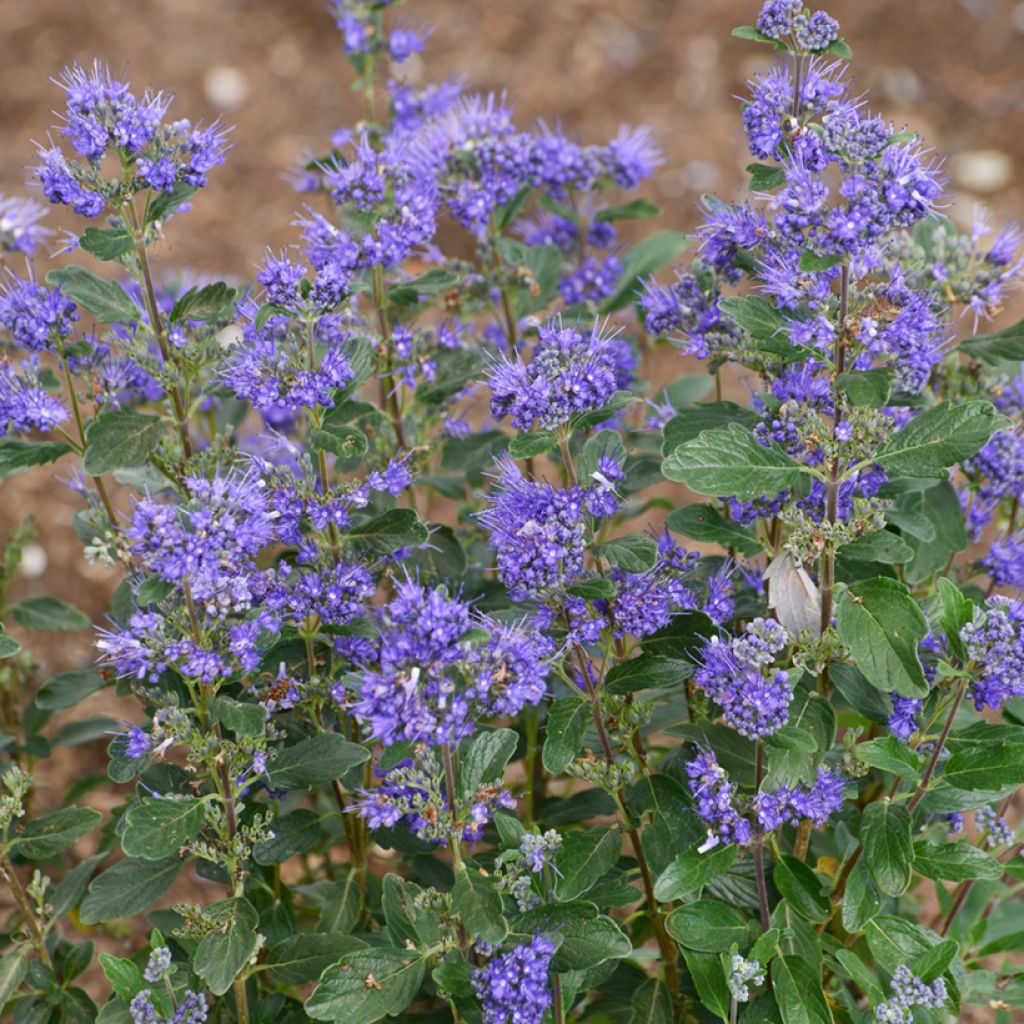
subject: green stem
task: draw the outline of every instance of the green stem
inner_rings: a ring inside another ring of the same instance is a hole
[[[51,967],[52,963],[45,942],[45,936],[42,928],[32,908],[28,896],[9,859],[7,852],[3,851],[0,855],[0,877],[6,881],[14,897],[22,918],[32,937],[32,944],[41,960],[47,967]]]
[[[85,430],[76,392],[71,374],[69,362],[66,355],[62,355],[62,362],[74,418],[79,436],[81,452],[85,453],[86,445]],[[112,527],[116,525],[115,514],[103,480],[100,476],[92,476],[110,523]]]

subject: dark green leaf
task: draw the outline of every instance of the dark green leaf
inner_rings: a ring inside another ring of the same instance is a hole
[[[657,272],[670,264],[689,247],[690,241],[685,235],[677,231],[661,230],[648,237],[627,253],[623,263],[623,272],[614,292],[601,305],[601,313],[611,313],[623,308],[633,301],[643,279]]]
[[[892,368],[880,368],[864,371],[852,371],[841,374],[837,377],[836,384],[848,397],[853,406],[872,408],[880,408],[887,404],[890,395],[895,372]]]
[[[123,229],[100,229],[88,226],[79,238],[79,248],[103,261],[113,261],[131,252],[134,248],[134,241],[130,233]]]
[[[654,537],[641,533],[633,533],[597,546],[596,554],[626,572],[633,573],[643,573],[654,567],[658,557],[658,546]]]
[[[863,860],[858,860],[850,872],[842,902],[842,920],[844,929],[852,935],[863,931],[868,922],[874,918],[882,909],[886,900],[876,884]]]
[[[851,584],[839,603],[838,628],[840,637],[849,648],[858,667],[870,683],[886,692],[895,691],[904,696],[922,698],[928,694],[928,686],[918,654],[918,645],[928,632],[927,622],[905,586],[895,580],[883,577]]]
[[[802,957],[791,955],[777,957],[771,964],[771,977],[776,999],[784,1024],[833,1024],[833,1016],[822,988],[820,975]]]
[[[411,1002],[419,990],[425,971],[425,962],[415,951],[388,947],[371,947],[345,953],[337,963],[325,969],[315,990],[304,1005],[306,1015],[315,1020],[337,1021],[346,1024],[373,1024],[385,1016],[400,1014]]]
[[[716,900],[701,899],[685,905],[673,911],[666,920],[668,931],[682,947],[703,952],[725,952],[734,943],[745,946],[747,934],[747,924],[741,913],[733,907]]]
[[[763,548],[762,542],[747,528],[724,518],[713,505],[690,505],[674,510],[668,517],[666,523],[669,529],[695,540],[717,543],[724,548],[734,548],[742,555],[749,557],[761,552]]]
[[[468,934],[491,945],[497,945],[502,942],[509,929],[503,913],[503,902],[494,879],[471,868],[464,867],[459,873],[452,891],[452,909],[461,919]]]
[[[415,304],[421,296],[432,296],[449,290],[458,284],[460,278],[455,272],[436,267],[428,270],[423,274],[409,281],[402,281],[391,287],[388,292],[388,297],[391,301],[403,304]]]
[[[383,555],[402,547],[416,547],[426,542],[429,538],[428,531],[413,509],[403,508],[393,508],[383,513],[367,523],[352,526],[344,533],[347,538],[358,539],[369,543],[378,554]]]
[[[94,668],[85,670],[65,672],[52,677],[44,683],[35,696],[35,703],[41,708],[48,710],[57,710],[71,707],[98,690],[104,685],[104,680]]]
[[[599,914],[595,904],[583,901],[547,904],[531,909],[517,918],[513,927],[513,932],[526,938],[542,932],[562,938],[554,959],[555,968],[560,972],[589,969],[610,960],[628,957],[632,952],[632,944],[629,938],[611,918]]]
[[[568,697],[554,701],[548,711],[542,751],[542,759],[544,767],[550,774],[559,774],[565,770],[579,752],[587,726],[591,719],[591,710],[589,704],[575,697]]]
[[[776,444],[766,448],[756,440],[750,431],[734,422],[727,427],[702,431],[698,437],[678,447],[663,462],[663,473],[668,479],[684,483],[697,493],[721,497],[733,496],[741,500],[751,500],[766,495],[774,495],[797,484],[808,469],[784,453]]]
[[[673,1024],[675,1020],[670,993],[664,983],[659,979],[649,979],[637,988],[630,999],[631,1016],[628,1024]]]
[[[785,183],[786,179],[785,169],[781,166],[756,163],[747,164],[746,170],[751,176],[749,183],[750,192],[771,192]]]
[[[628,659],[613,666],[606,675],[604,687],[609,693],[626,694],[653,688],[673,687],[692,675],[692,666],[686,662],[645,652],[638,657]]]
[[[776,341],[787,338],[792,324],[777,305],[759,296],[733,297],[721,298],[718,304],[721,311],[757,341]]]
[[[237,291],[223,282],[218,282],[202,286],[194,286],[177,299],[170,315],[170,322],[193,321],[205,322],[224,319],[232,315],[237,298]]]
[[[614,597],[617,591],[613,581],[602,578],[596,578],[574,583],[566,588],[571,595],[589,600],[607,600]]]
[[[514,459],[525,459],[541,455],[558,447],[558,439],[552,431],[546,430],[533,433],[520,434],[513,438],[509,445],[508,452]]]
[[[682,899],[698,891],[714,879],[728,872],[736,860],[737,847],[731,844],[720,846],[704,853],[694,849],[687,850],[677,856],[661,874],[655,882],[654,892],[657,899],[666,902]]]
[[[751,430],[761,420],[756,412],[727,401],[715,401],[682,409],[663,427],[662,455],[669,456],[681,445],[698,437],[702,431],[721,427],[727,427],[734,422]]]
[[[46,860],[62,853],[95,827],[102,818],[101,812],[88,808],[68,807],[30,821],[22,831],[16,834],[10,848],[21,857],[33,860]]]
[[[799,257],[798,268],[801,272],[810,273],[825,272],[839,265],[846,258],[842,254],[817,254],[808,250],[804,250]]]
[[[886,530],[878,530],[861,537],[854,542],[840,547],[843,559],[888,564],[903,564],[914,558],[914,549],[896,533]]]
[[[103,413],[92,421],[86,429],[87,448],[84,459],[84,469],[91,475],[97,476],[119,469],[143,465],[159,444],[163,434],[163,425],[158,417],[138,414],[129,409],[113,409]]]
[[[911,816],[904,806],[884,803],[871,803],[865,809],[862,818],[860,836],[868,868],[881,891],[890,896],[901,896],[908,889],[913,875],[914,853]]]
[[[472,800],[480,788],[492,785],[503,778],[506,766],[514,754],[518,744],[518,734],[510,729],[497,729],[479,733],[466,744],[459,766],[458,776],[459,792],[468,800]]]
[[[944,844],[917,842],[914,846],[915,855],[914,868],[917,872],[929,878],[958,882],[974,879],[998,880],[1002,875],[1004,868],[997,860],[982,850],[972,846],[964,839],[954,843]]]
[[[555,859],[556,874],[555,895],[560,901],[570,901],[588,892],[617,862],[621,846],[621,838],[617,830],[609,828],[600,828],[587,831],[573,831],[566,835]]]
[[[184,184],[178,184],[169,192],[160,191],[154,195],[148,205],[146,213],[146,224],[152,224],[163,220],[189,200],[194,195],[198,192],[198,187]]]
[[[159,862],[131,859],[121,861],[94,879],[80,908],[81,921],[85,924],[95,924],[106,921],[132,917],[146,909],[167,890],[182,868],[182,862],[175,857]]]
[[[270,865],[281,864],[296,856],[300,856],[312,850],[323,837],[320,814],[302,807],[274,819],[271,826],[272,836],[256,844],[253,849],[253,858],[259,865]]]
[[[198,942],[191,966],[216,996],[224,995],[258,948],[259,938],[258,932],[259,916],[251,904],[243,896],[217,902],[206,908],[206,917],[216,923],[214,929]]]
[[[59,286],[61,290],[78,304],[89,310],[103,323],[130,323],[140,318],[139,309],[118,283],[96,277],[80,265],[72,265],[65,268],[51,271],[47,274],[47,283]]]
[[[217,722],[234,732],[236,736],[251,738],[263,736],[266,729],[266,713],[262,705],[245,703],[225,696],[219,696],[209,701],[208,709],[214,722]]]
[[[286,986],[307,984],[318,980],[324,970],[337,962],[343,955],[366,947],[364,942],[351,936],[318,931],[301,933],[288,936],[271,949],[267,959],[270,979],[276,984]]]
[[[369,751],[363,747],[347,741],[337,733],[323,733],[306,739],[282,750],[269,766],[270,783],[274,788],[301,789],[314,785],[327,784],[340,777],[348,770],[365,762],[369,757]]]
[[[162,860],[176,853],[180,847],[192,841],[198,834],[204,822],[204,804],[198,799],[170,799],[144,798],[140,803],[130,808],[125,817],[125,826],[121,836],[122,847],[127,856],[154,861]]]
[[[99,964],[115,995],[126,1002],[130,1002],[138,992],[147,986],[141,969],[132,961],[126,958],[120,958],[108,953],[104,952],[99,954],[98,959]]]
[[[954,753],[947,763],[942,778],[946,784],[960,790],[993,790],[1004,786],[1024,784],[1024,744],[1008,744],[995,747],[974,747]]]
[[[310,445],[315,449],[328,452],[343,460],[360,459],[368,452],[369,442],[366,434],[357,428],[340,424],[327,426],[326,423],[323,429],[313,429],[310,434]]]
[[[713,953],[705,953],[685,948],[682,951],[688,971],[700,998],[701,1004],[724,1021],[729,1021],[730,996],[721,962],[720,955]]]
[[[945,478],[947,468],[977,453],[996,431],[1010,427],[1012,423],[1008,418],[997,413],[991,403],[981,400],[971,400],[958,404],[946,402],[925,411],[913,419],[875,455],[874,460],[884,468],[890,476],[927,477]]]
[[[12,606],[11,611],[15,622],[26,628],[39,631],[74,631],[88,628],[91,624],[87,616],[75,607],[61,600],[51,596],[41,596],[24,600]]]
[[[807,864],[795,857],[783,855],[776,863],[773,873],[773,877],[776,887],[795,912],[814,923],[824,921],[831,915],[831,903],[823,890],[823,882]]]
[[[627,219],[652,218],[658,216],[663,212],[661,207],[649,200],[640,198],[624,204],[608,207],[598,211],[594,218],[595,222],[609,222]]]
[[[916,779],[921,773],[921,758],[908,746],[891,734],[858,744],[855,748],[856,756],[865,764],[906,779]]]
[[[0,481],[30,468],[55,461],[72,450],[70,446],[61,442],[45,441],[34,441],[11,438],[0,439]]]
[[[998,366],[1001,361],[1019,362],[1024,361],[1024,319],[1012,325],[1000,330],[970,337],[961,342],[958,348],[966,352],[976,359],[989,365]]]

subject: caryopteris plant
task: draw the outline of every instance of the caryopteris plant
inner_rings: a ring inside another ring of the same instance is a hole
[[[980,218],[965,235],[946,217],[941,164],[915,136],[874,115],[846,76],[850,52],[831,17],[796,0],[770,0],[738,38],[770,45],[741,113],[752,156],[749,199],[737,205],[709,196],[694,239],[662,227],[628,249],[617,242],[621,222],[660,213],[633,192],[661,161],[648,131],[623,126],[608,143],[584,144],[551,127],[519,128],[503,96],[465,96],[458,84],[404,85],[400,64],[424,45],[384,0],[339,0],[333,11],[366,116],[299,172],[295,246],[267,255],[251,283],[180,279],[167,267],[160,239],[188,230],[188,209],[230,150],[225,129],[183,120],[165,93],[137,92],[101,64],[62,73],[65,110],[33,173],[44,197],[86,220],[69,243],[75,262],[46,272],[39,257],[49,238],[34,200],[4,200],[0,472],[58,472],[81,498],[74,524],[88,558],[106,565],[114,601],[95,633],[96,665],[45,679],[28,638],[90,626],[71,594],[9,598],[31,526],[14,532],[0,574],[3,742],[0,866],[6,899],[0,1001],[15,1024],[115,1024],[457,1022],[461,1024],[935,1022],[1024,1010],[1019,892],[1024,873],[1011,802],[1024,779],[1024,585],[1023,328],[987,329],[1021,269],[1015,227],[994,235]],[[49,718],[106,686],[125,724],[109,742],[110,813],[88,808],[97,784],[74,783],[65,805],[34,789],[54,744],[95,736],[89,720],[54,731]],[[706,372],[646,383],[649,353],[674,344]]]

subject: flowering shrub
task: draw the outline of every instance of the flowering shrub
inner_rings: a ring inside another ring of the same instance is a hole
[[[90,625],[65,596],[6,600],[31,526],[11,537],[0,576],[2,632],[3,751],[0,870],[13,900],[0,961],[0,1003],[17,1023],[436,1021],[501,1024],[583,1021],[920,1022],[959,1019],[962,1006],[1024,1010],[1015,895],[1024,871],[1010,804],[1024,777],[1024,605],[1012,597],[1024,583],[1023,327],[980,331],[1019,276],[1018,229],[959,231],[944,215],[942,165],[917,139],[872,113],[846,74],[850,52],[829,14],[774,0],[734,35],[777,51],[741,106],[752,158],[746,202],[707,198],[696,238],[658,229],[629,249],[619,243],[620,222],[657,216],[655,205],[632,194],[661,162],[648,131],[624,126],[610,141],[586,145],[549,126],[519,127],[504,96],[466,96],[457,82],[411,89],[400,64],[425,44],[385,0],[337,0],[333,13],[367,111],[294,177],[303,199],[294,247],[267,255],[251,283],[181,279],[156,254],[230,150],[228,130],[182,119],[165,93],[139,93],[100,64],[63,73],[64,113],[33,174],[45,198],[85,218],[70,265],[43,273],[44,207],[26,198],[0,201],[3,254],[0,474],[55,464],[81,499],[73,524],[87,555],[119,581],[107,619],[95,629],[97,665],[43,680],[26,638]],[[73,805],[35,813],[32,772],[65,737],[48,720],[104,686],[123,699],[125,724],[108,742],[113,814]],[[706,372],[651,389],[642,379],[651,350],[666,344],[705,362]],[[745,403],[725,399],[733,363],[755,382]],[[132,936],[132,956],[113,955],[112,936]]]

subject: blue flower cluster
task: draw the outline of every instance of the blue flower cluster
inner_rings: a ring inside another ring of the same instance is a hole
[[[473,987],[482,1004],[484,1024],[540,1024],[552,1003],[552,994],[549,973],[555,946],[548,937],[533,936],[529,943],[517,946],[505,953],[493,955],[486,965],[476,970],[473,975]]]

